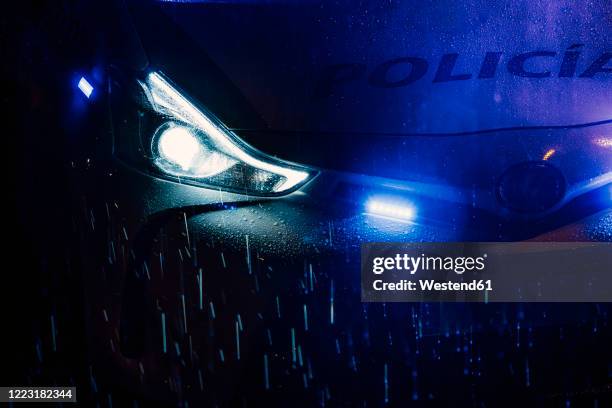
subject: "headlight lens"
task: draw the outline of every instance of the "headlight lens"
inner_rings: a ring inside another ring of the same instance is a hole
[[[163,175],[200,185],[219,187],[251,194],[274,195],[287,193],[294,190],[306,182],[313,173],[305,168],[267,156],[247,145],[210,113],[196,107],[163,76],[159,73],[151,72],[141,84],[153,110],[164,116],[165,120],[157,129],[151,141],[152,162]]]
[[[214,176],[228,169],[236,163],[236,161],[204,144],[205,137],[200,137],[197,130],[172,122],[165,122],[157,131],[152,141],[152,149],[155,165],[163,171],[174,176],[183,177],[205,178]]]

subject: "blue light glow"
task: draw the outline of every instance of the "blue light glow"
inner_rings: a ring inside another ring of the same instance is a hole
[[[408,203],[388,199],[372,198],[367,201],[365,208],[367,214],[405,222],[411,221],[414,219],[416,212],[414,207]]]
[[[91,95],[93,91],[93,86],[83,77],[81,77],[78,83],[78,87],[88,99]]]

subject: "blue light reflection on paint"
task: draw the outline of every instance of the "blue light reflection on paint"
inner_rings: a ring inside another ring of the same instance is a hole
[[[94,88],[93,87],[84,77],[81,77],[78,83],[78,87],[84,95],[88,98],[90,98]]]

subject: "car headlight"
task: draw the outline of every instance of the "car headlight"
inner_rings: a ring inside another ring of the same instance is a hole
[[[221,188],[250,194],[267,195],[285,194],[296,189],[307,181],[314,173],[303,167],[282,161],[259,152],[244,142],[222,124],[215,116],[191,102],[159,72],[151,72],[140,84],[144,90],[151,108],[163,118],[152,137],[150,150],[152,163],[163,176],[192,184]]]

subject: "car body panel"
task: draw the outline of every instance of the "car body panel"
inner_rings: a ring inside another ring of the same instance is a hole
[[[585,3],[526,1],[448,1],[403,3],[310,2],[255,3],[226,2],[166,3],[159,5],[168,17],[195,42],[243,93],[272,130],[355,133],[451,133],[515,127],[572,125],[612,119],[610,64],[606,57],[612,43],[609,30],[611,6],[605,1]],[[422,78],[404,84],[410,76],[410,64],[400,59],[416,56],[426,61],[427,69]],[[545,51],[555,55],[535,55],[524,61],[524,72],[513,72],[512,59],[521,54]],[[482,69],[487,53],[501,53],[499,65]],[[603,56],[601,72],[583,75],[592,63]],[[166,35],[173,36],[171,27],[157,27]],[[579,53],[569,55],[563,68],[566,51]]]
[[[608,66],[610,35],[607,25],[609,4],[570,5],[566,4],[544,5],[522,1],[457,4],[449,1],[424,4],[392,3],[356,6],[352,3],[298,3],[216,2],[132,4],[132,15],[150,63],[145,71],[158,70],[170,77],[191,99],[211,112],[244,141],[268,154],[325,171],[386,178],[388,183],[410,183],[426,195],[445,195],[446,199],[471,204],[498,214],[508,214],[507,203],[500,202],[499,181],[515,166],[538,161],[560,173],[560,197],[544,209],[551,212],[581,194],[612,180],[611,137],[612,106],[609,100],[612,83]],[[401,86],[385,84],[375,78],[381,65],[392,81],[396,59],[417,56],[427,61],[428,69],[422,78]],[[556,54],[525,60],[524,69],[543,75],[522,75],[511,69],[513,58],[540,50]],[[488,52],[501,52],[498,68],[486,75],[480,73]],[[346,79],[343,68],[362,64],[364,72]],[[446,79],[435,79],[441,66],[447,68]],[[452,53],[458,53],[456,67],[448,67]],[[583,75],[597,60],[601,63],[590,75]],[[454,78],[464,72],[471,72],[470,78]],[[321,96],[320,87],[333,90]],[[477,22],[482,30],[471,29]]]

